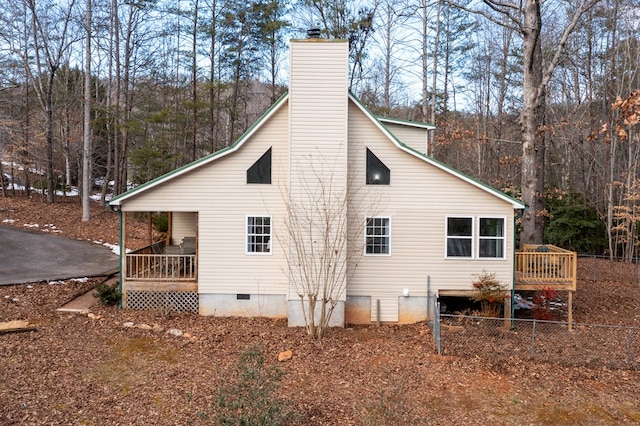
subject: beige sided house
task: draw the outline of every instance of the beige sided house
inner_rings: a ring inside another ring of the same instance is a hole
[[[203,315],[289,317],[289,325],[304,325],[299,280],[323,255],[332,257],[328,262],[339,282],[331,297],[338,301],[331,325],[379,321],[407,323],[426,319],[428,277],[432,292],[442,295],[462,295],[472,290],[473,275],[484,271],[496,273],[499,280],[514,286],[514,213],[525,205],[426,156],[427,134],[433,126],[373,116],[348,90],[348,46],[346,41],[311,39],[291,41],[290,88],[235,144],[116,197],[109,204],[120,212],[168,212],[170,220],[168,240],[122,256],[121,275],[124,307],[138,309],[161,307],[196,311]],[[121,213],[122,246],[126,246],[126,221]]]

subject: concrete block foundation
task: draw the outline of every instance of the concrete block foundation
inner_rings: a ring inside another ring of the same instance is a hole
[[[199,307],[199,314],[211,316],[261,317],[282,318],[287,316],[287,303],[286,296],[282,295],[228,294],[200,294]]]

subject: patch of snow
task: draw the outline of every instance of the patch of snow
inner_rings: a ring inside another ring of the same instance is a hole
[[[86,283],[88,280],[87,276],[82,278],[74,278],[70,280],[74,282]]]
[[[101,194],[94,194],[90,196],[90,198],[91,200],[97,202],[101,202]],[[106,193],[105,198],[107,201],[110,197],[110,195],[108,194],[107,195]]]
[[[41,226],[38,224],[23,224],[24,227],[33,228],[38,228]]]
[[[4,218],[3,223],[14,223],[17,221],[13,219],[5,219]]]
[[[78,188],[76,187],[71,187],[69,190],[65,191],[56,190],[55,194],[57,195],[55,196],[78,196],[79,194]]]
[[[33,285],[27,285],[26,288],[28,289],[32,289],[33,287]]]
[[[528,300],[523,298],[520,294],[516,293],[514,296],[514,308],[515,310],[522,309],[531,309],[536,306],[535,305],[534,303]]]
[[[57,285],[64,284],[67,282],[63,281],[49,281],[48,284],[51,285]]]
[[[107,243],[101,243],[95,242],[102,245],[108,248],[110,248],[111,252],[115,254],[116,255],[120,255],[121,250],[120,247],[120,246]],[[130,253],[131,251],[131,249],[125,249],[125,253]]]

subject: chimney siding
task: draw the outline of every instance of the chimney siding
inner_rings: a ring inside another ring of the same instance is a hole
[[[290,203],[298,211],[289,214],[302,214],[318,222],[299,226],[314,229],[311,233],[303,231],[306,246],[314,245],[313,254],[309,250],[306,256],[313,257],[317,263],[321,256],[323,240],[328,235],[333,238],[346,240],[346,226],[333,226],[331,232],[324,232],[326,215],[318,207],[330,205],[329,215],[347,215],[344,209],[347,191],[348,85],[348,42],[341,40],[307,39],[303,40],[292,40],[290,46],[289,127],[290,170],[288,187]],[[299,291],[290,275],[290,300],[298,300]],[[346,248],[340,251],[340,262],[346,262]],[[290,258],[295,259],[297,254],[289,242]],[[343,292],[332,296],[344,301],[346,296]],[[290,274],[296,274],[296,266],[290,264]],[[343,321],[343,312],[336,315],[336,321]],[[293,315],[290,305],[290,323]],[[297,223],[302,223],[298,217]]]

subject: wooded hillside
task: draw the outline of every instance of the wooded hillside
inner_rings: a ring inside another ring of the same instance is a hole
[[[570,249],[633,259],[638,250],[638,140],[639,82],[638,0],[539,1],[351,0],[336,2],[320,0],[253,0],[113,1],[91,4],[89,0],[42,1],[20,0],[5,5],[0,23],[0,149],[4,197],[34,188],[44,189],[53,202],[53,189],[80,185],[83,173],[90,173],[103,197],[125,191],[129,182],[136,185],[231,144],[260,114],[286,90],[288,39],[307,37],[307,30],[315,27],[322,38],[347,38],[350,42],[350,89],[376,114],[437,124],[428,152],[435,158],[525,201],[530,207],[523,220],[524,238],[554,243]],[[83,123],[85,74],[90,76],[90,149],[87,153]],[[82,154],[90,156],[91,170],[82,170]],[[90,68],[84,58],[90,46]]]

